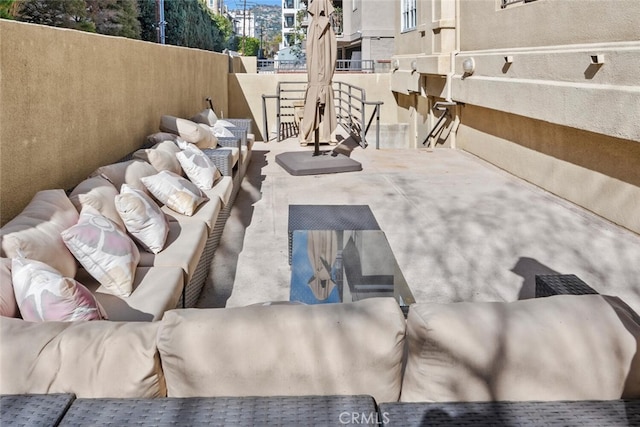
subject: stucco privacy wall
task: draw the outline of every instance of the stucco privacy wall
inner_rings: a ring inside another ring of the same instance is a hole
[[[285,73],[281,74],[229,74],[229,117],[240,118],[252,118],[254,122],[254,130],[257,140],[263,140],[263,126],[262,95],[276,95],[278,82],[282,81],[297,82],[306,82],[308,76],[304,73]],[[398,113],[396,100],[389,88],[389,74],[362,74],[336,73],[333,78],[334,82],[339,81],[363,88],[366,94],[367,101],[380,101],[384,103],[381,108],[380,121],[385,124],[397,124]],[[266,103],[267,107],[267,116],[270,133],[275,129],[276,117],[276,103],[274,99],[268,99]],[[373,107],[369,106],[366,113],[367,121],[373,111]]]
[[[139,146],[147,135],[158,130],[161,114],[189,117],[206,106],[205,96],[215,96],[215,104],[227,109],[228,56],[199,50],[176,47],[36,25],[0,20],[0,222],[4,224],[23,209],[37,191],[52,188],[71,188],[99,166],[116,161]]]
[[[462,110],[462,118],[457,137],[458,147],[474,154],[514,174],[635,232],[640,234],[640,143],[568,127],[546,123],[530,118],[501,112],[467,104]]]

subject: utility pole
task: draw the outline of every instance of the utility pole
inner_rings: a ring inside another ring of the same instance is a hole
[[[165,44],[165,28],[166,24],[164,16],[164,0],[155,0],[156,10],[157,29],[156,27],[157,35],[157,42],[161,44]]]
[[[260,47],[258,55],[258,59],[264,59],[263,46],[263,38],[264,28],[264,24],[261,23],[260,30]]]
[[[242,54],[244,55],[247,53],[245,52],[246,42],[246,0],[244,0],[243,5],[243,31],[242,50]]]

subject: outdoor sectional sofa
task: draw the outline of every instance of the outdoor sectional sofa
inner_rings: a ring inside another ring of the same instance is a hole
[[[618,299],[599,295],[560,295],[506,303],[412,304],[407,320],[393,298],[374,298],[351,303],[318,305],[265,304],[234,308],[169,310],[159,322],[123,322],[99,321],[34,323],[10,318],[0,319],[0,368],[3,417],[32,415],[42,398],[56,399],[63,425],[200,425],[308,425],[375,424],[403,425],[637,425],[640,420],[640,328],[629,308]]]
[[[251,142],[246,139],[246,129],[241,131],[245,137],[220,138],[219,142],[208,135],[208,130],[191,121],[164,116],[160,123],[182,121],[182,127],[151,135],[141,148],[115,163],[99,167],[86,179],[70,190],[55,189],[38,192],[22,212],[0,229],[3,273],[3,281],[10,282],[10,258],[20,256],[41,261],[59,271],[63,276],[73,278],[92,292],[111,321],[155,321],[161,319],[164,312],[177,307],[194,307],[207,277],[212,259],[251,155]],[[140,254],[133,275],[133,292],[127,296],[114,292],[98,280],[83,264],[79,267],[60,237],[62,232],[78,223],[80,212],[88,206],[121,227],[125,228],[114,201],[124,186],[150,194],[143,181],[148,178],[170,173],[185,176],[177,155],[181,150],[177,144],[178,137],[186,137],[190,142],[181,141],[186,145],[204,143],[202,150],[218,168],[220,174],[211,189],[202,190],[206,198],[193,212],[180,212],[158,202],[168,229],[166,241],[160,251],[153,252],[139,243],[134,251]]]

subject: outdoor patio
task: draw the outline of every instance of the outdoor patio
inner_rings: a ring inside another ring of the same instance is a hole
[[[313,146],[300,147],[295,137],[281,142],[256,142],[251,162],[215,255],[208,281],[198,303],[199,307],[236,307],[260,302],[288,300],[291,273],[287,255],[288,205],[293,204],[368,204],[388,240],[417,302],[488,301],[511,301],[534,297],[535,274],[575,274],[599,292],[620,297],[639,312],[640,236],[501,170],[465,152],[452,149],[376,150],[373,145],[364,150],[348,139],[337,147],[349,151],[352,158],[362,163],[362,172],[292,177],[274,161],[280,152],[304,150],[312,154]],[[322,151],[334,148],[323,144]]]

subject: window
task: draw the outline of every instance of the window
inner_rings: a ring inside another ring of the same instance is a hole
[[[289,9],[293,9],[294,7],[294,0],[285,0],[284,3],[284,7]]]
[[[285,28],[290,28],[294,27],[294,15],[290,14],[286,14],[288,15],[285,15]]]
[[[401,0],[402,10],[401,9],[402,25],[402,31],[412,30],[416,28],[417,13],[416,6],[416,0]]]

